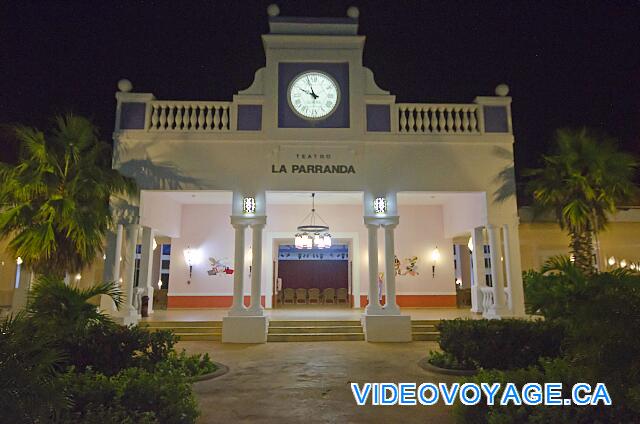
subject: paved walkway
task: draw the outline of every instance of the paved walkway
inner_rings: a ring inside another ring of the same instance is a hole
[[[333,342],[270,343],[258,345],[234,345],[211,342],[181,342],[176,347],[185,349],[190,353],[209,353],[213,360],[229,365],[230,372],[222,377],[193,384],[202,414],[198,423],[422,423],[429,422],[443,424],[454,423],[450,406],[356,406],[350,388],[349,382],[435,382],[455,382],[455,377],[442,376],[428,373],[418,366],[416,362],[437,346],[434,342],[399,343]]]

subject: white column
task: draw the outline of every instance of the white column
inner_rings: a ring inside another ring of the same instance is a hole
[[[384,309],[388,314],[399,315],[400,311],[396,301],[396,290],[395,267],[394,268],[395,256],[394,231],[397,224],[384,224],[385,240],[385,269],[386,291],[386,303]]]
[[[244,275],[245,253],[245,234],[246,224],[232,224],[235,230],[234,268],[233,304],[229,312],[229,316],[238,315],[244,315],[246,309],[243,302],[244,292]]]
[[[368,231],[368,256],[369,278],[368,303],[365,309],[365,313],[369,315],[378,315],[382,313],[382,309],[378,297],[378,290],[377,286],[378,274],[378,239],[377,235],[378,229],[378,225],[374,224],[366,224]]]
[[[148,311],[149,315],[153,313],[153,300],[154,286],[152,281],[153,251],[154,231],[152,228],[144,226],[142,229],[142,240],[141,244],[142,246],[139,279],[139,287],[144,289],[143,295],[149,296]]]
[[[122,224],[118,224],[117,228],[115,246],[114,256],[113,271],[112,270],[113,279],[121,288],[122,286],[120,280],[120,272],[122,256],[122,248],[123,236],[124,228]]]
[[[136,248],[139,230],[139,224],[128,224],[126,230],[126,250],[125,255],[126,273],[123,279],[125,298],[124,306],[122,308],[124,313],[137,313],[134,308],[133,304],[134,290],[135,262]]]
[[[264,312],[261,302],[261,281],[262,259],[262,232],[265,225],[261,223],[251,225],[252,231],[252,260],[251,283],[251,301],[249,310],[250,310],[251,315],[263,316]]]
[[[503,235],[505,242],[505,260],[507,264],[507,276],[510,289],[511,309],[512,314],[516,316],[524,316],[525,312],[524,305],[524,294],[519,245],[519,238],[517,225],[509,225],[505,224],[503,227]]]
[[[484,259],[484,227],[478,227],[473,230],[471,235],[473,248],[472,256],[473,270],[473,280],[474,284],[471,291],[472,297],[472,306],[471,311],[475,313],[483,313],[481,288],[486,287]]]
[[[490,224],[487,228],[490,249],[492,285],[494,301],[491,316],[500,317],[506,314],[507,310],[505,302],[504,283],[504,276],[501,258],[502,254],[502,245],[501,241],[500,228]]]

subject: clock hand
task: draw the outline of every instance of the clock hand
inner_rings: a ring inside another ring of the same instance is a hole
[[[315,93],[308,77],[307,75],[307,83],[308,83],[310,90],[311,88],[311,93],[309,93],[313,96],[314,100],[318,98],[319,96],[315,94]]]

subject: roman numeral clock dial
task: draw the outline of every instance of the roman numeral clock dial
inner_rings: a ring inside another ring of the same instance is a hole
[[[308,71],[300,74],[293,79],[288,88],[288,101],[291,108],[299,117],[308,120],[321,120],[330,116],[336,109],[340,100],[340,93],[338,85],[332,77],[325,73],[317,71]]]

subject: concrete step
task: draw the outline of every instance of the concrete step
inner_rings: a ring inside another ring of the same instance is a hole
[[[180,339],[180,341],[221,341],[222,336],[221,333],[175,333]]]
[[[412,339],[415,341],[437,341],[439,338],[439,332],[414,332],[416,331],[412,332]]]
[[[270,342],[303,342],[326,341],[365,341],[364,333],[315,333],[311,334],[303,333],[291,334],[268,334],[267,341]]]
[[[327,327],[336,326],[361,326],[361,322],[358,320],[269,320],[269,326],[280,327],[314,327],[329,326]]]
[[[325,333],[341,334],[344,333],[363,333],[362,326],[358,325],[340,326],[303,326],[299,327],[283,326],[277,326],[269,325],[269,334],[302,334]]]
[[[412,325],[435,325],[441,322],[439,321],[441,320],[413,320],[411,321]]]
[[[412,327],[412,331],[437,331],[436,326],[432,325],[416,325],[412,324],[411,329]]]
[[[177,327],[173,328],[165,327],[147,327],[148,331],[171,330],[175,333],[185,334],[194,333],[220,334],[221,334],[222,328],[220,327]]]
[[[159,327],[166,328],[193,327],[222,327],[222,321],[142,321],[138,324],[141,326],[145,326],[159,328]]]

